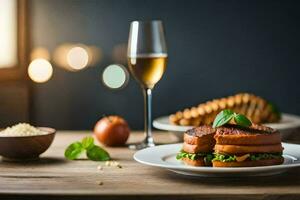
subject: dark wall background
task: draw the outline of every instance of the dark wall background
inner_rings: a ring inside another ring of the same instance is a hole
[[[64,42],[77,42],[96,45],[102,48],[104,55],[103,60],[97,66],[75,73],[66,71],[55,66],[53,78],[45,84],[33,84],[34,93],[32,110],[33,120],[36,124],[51,126],[61,129],[90,129],[103,114],[116,114],[124,116],[129,122],[132,128],[139,129],[143,127],[143,113],[142,94],[136,82],[132,79],[127,87],[122,90],[114,91],[109,90],[102,85],[100,78],[101,73],[104,67],[114,62],[111,57],[111,53],[115,45],[127,42],[129,27],[129,23],[134,20],[160,19],[164,21],[167,35],[169,55],[169,61],[165,75],[154,90],[154,117],[168,114],[188,106],[194,105],[207,100],[244,91],[252,92],[262,96],[274,102],[285,112],[300,114],[299,66],[300,62],[299,55],[300,1],[219,1],[209,0],[205,1],[191,0],[80,0],[31,0],[32,24],[32,46],[43,46],[53,51],[55,47]]]

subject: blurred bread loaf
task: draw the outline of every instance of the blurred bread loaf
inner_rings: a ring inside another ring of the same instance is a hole
[[[191,108],[187,108],[182,111],[179,111],[169,116],[169,119],[172,124],[186,126],[193,126],[208,125],[212,124],[216,116],[220,111],[225,109],[229,109],[237,113],[243,114],[249,118],[252,122],[257,124],[266,123],[278,122],[280,119],[280,114],[274,106],[264,99],[260,97],[253,94],[247,93],[240,93],[233,96],[226,97],[226,98],[215,99]]]

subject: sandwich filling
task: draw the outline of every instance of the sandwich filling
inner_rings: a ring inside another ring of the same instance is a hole
[[[204,160],[205,164],[209,165],[213,159],[214,157],[212,153],[188,153],[182,150],[183,151],[181,151],[177,154],[176,159],[180,160],[184,158],[187,158],[191,160],[195,160],[202,159]]]
[[[216,153],[214,155],[214,159],[213,157],[212,161],[229,162],[242,162],[247,160],[252,161],[264,160],[271,159],[280,159],[282,158],[282,154],[281,152],[279,153],[256,153],[246,154],[241,156],[224,154]]]

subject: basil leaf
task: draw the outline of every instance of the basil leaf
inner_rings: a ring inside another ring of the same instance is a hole
[[[72,160],[73,160],[79,157],[80,155],[84,150],[84,149],[81,143],[79,142],[75,142],[68,146],[66,150],[65,149],[65,154],[64,154],[67,159]]]
[[[94,138],[92,137],[86,137],[82,139],[82,145],[84,149],[88,149],[94,146]]]
[[[229,122],[234,116],[234,112],[230,110],[224,110],[220,112],[216,117],[213,123],[213,128],[219,127]]]
[[[245,127],[248,127],[252,125],[251,121],[245,116],[241,114],[238,114],[234,115],[234,120],[237,125]]]
[[[108,152],[105,151],[105,150],[98,146],[94,146],[92,147],[88,149],[87,148],[87,152],[86,154],[89,159],[95,161],[105,161],[110,160],[110,156],[109,156]]]

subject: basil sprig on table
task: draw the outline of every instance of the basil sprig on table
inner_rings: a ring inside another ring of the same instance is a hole
[[[94,140],[93,137],[84,137],[81,142],[79,141],[73,143],[69,145],[65,151],[65,154],[64,154],[67,159],[72,160],[78,159],[83,152],[86,152],[86,155],[88,159],[95,161],[105,161],[110,160],[110,157],[107,151],[106,151],[102,148],[94,144]]]
[[[213,123],[213,128],[219,127],[228,123],[233,119],[237,125],[244,127],[248,127],[252,125],[251,121],[245,116],[241,114],[238,114],[230,110],[226,110],[228,109],[221,111],[216,117]]]

